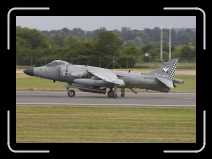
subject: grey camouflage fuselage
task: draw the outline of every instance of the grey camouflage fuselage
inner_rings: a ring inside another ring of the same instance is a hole
[[[97,93],[101,93],[103,89],[110,88],[108,89],[119,88],[131,88],[129,89],[136,88],[159,91],[162,92],[167,92],[175,86],[174,80],[175,70],[177,59],[172,60],[167,62],[162,65],[161,68],[147,74],[140,73],[134,72],[121,71],[117,72],[102,68],[90,66],[82,65],[74,65],[62,60],[56,60],[46,65],[38,67],[34,67],[29,69],[23,70],[26,74],[43,78],[49,79],[49,80],[65,82],[69,84],[69,87],[73,86],[85,91]]]

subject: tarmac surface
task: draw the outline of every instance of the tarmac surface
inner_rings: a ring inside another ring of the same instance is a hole
[[[133,94],[132,92],[126,92],[125,97],[123,98],[119,96],[118,98],[108,98],[106,95],[102,94],[96,94],[76,91],[76,96],[71,98],[67,96],[67,95],[66,91],[16,91],[16,105],[61,105],[70,105],[99,106],[103,105],[120,106],[171,106],[175,107],[180,106],[195,106],[196,104],[196,94],[194,93],[171,93],[141,92],[137,94]]]

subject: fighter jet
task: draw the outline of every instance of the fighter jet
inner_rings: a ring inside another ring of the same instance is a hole
[[[116,72],[109,69],[97,67],[82,65],[75,65],[65,61],[59,60],[55,60],[43,66],[29,68],[24,70],[24,73],[28,75],[53,80],[53,82],[58,81],[67,83],[66,90],[67,88],[67,93],[69,97],[74,97],[76,94],[75,90],[70,88],[77,88],[81,91],[94,93],[98,93],[107,94],[108,97],[113,98],[117,98],[117,88],[121,88],[121,97],[125,97],[125,89],[127,88],[131,90],[132,92],[137,93],[134,89],[135,88],[158,91],[163,92],[169,92],[173,88],[179,83],[183,83],[183,80],[175,80],[175,71],[176,67],[177,59],[174,59],[169,61],[162,64],[160,68],[146,74],[142,73],[128,71]]]

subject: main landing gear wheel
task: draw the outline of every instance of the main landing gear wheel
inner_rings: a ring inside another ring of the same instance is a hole
[[[115,91],[111,89],[110,92],[109,90],[107,94],[109,98],[117,98],[117,94],[116,91]]]
[[[68,94],[69,97],[74,97],[76,93],[75,92],[74,90],[68,90],[67,94]]]

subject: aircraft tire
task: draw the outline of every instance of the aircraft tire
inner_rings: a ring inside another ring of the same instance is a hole
[[[74,97],[76,93],[75,92],[74,90],[68,90],[67,94],[68,94],[69,97]]]
[[[111,90],[110,91],[109,90],[107,94],[109,98],[117,98],[117,93],[116,95],[115,91]]]

